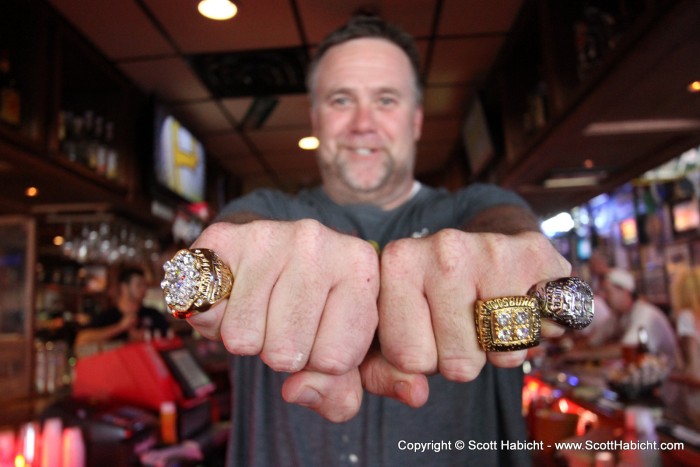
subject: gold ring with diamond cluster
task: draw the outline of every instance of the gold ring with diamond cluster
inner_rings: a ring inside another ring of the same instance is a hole
[[[228,297],[232,288],[234,278],[229,268],[216,254],[213,250],[205,249],[182,249],[176,253],[172,259],[166,262],[163,266],[165,274],[161,283],[166,303],[171,314],[177,318],[187,318],[195,313],[205,311],[221,300]]]
[[[540,336],[540,322],[539,305],[535,297],[525,296],[510,296],[485,300],[477,300],[475,317],[477,329],[477,336],[480,346],[487,351],[511,351],[523,349],[538,345]]]
[[[566,277],[551,281],[545,281],[534,285],[525,296],[513,296],[482,300],[477,300],[475,316],[478,341],[483,350],[500,352],[524,349],[538,345],[541,331],[541,317],[548,318],[557,323],[573,329],[581,329],[589,325],[593,317],[594,307],[592,290],[584,281],[573,277]]]

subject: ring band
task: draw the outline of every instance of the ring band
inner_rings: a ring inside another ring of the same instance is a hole
[[[576,277],[565,277],[551,281],[543,281],[533,286],[527,294],[537,299],[539,303],[542,316],[564,326],[574,329],[583,329],[591,323],[594,313],[593,291],[587,283]]]
[[[186,318],[197,312],[205,311],[218,302],[230,295],[234,279],[233,275],[230,270],[216,254],[212,249],[182,249],[177,252],[174,257],[163,265],[165,276],[161,283],[166,303],[171,314],[177,318]]]
[[[485,300],[477,300],[475,317],[477,330],[477,338],[482,349],[486,351],[513,351],[532,347],[539,344],[540,332],[540,318],[539,305],[536,299],[530,296],[510,296]]]

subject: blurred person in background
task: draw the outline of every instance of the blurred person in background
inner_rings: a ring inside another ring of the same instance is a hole
[[[605,293],[602,289],[602,284],[611,267],[607,257],[601,250],[595,249],[592,254],[587,265],[587,270],[583,270],[581,275],[591,286],[594,292],[594,314],[593,319],[589,326],[574,333],[568,333],[575,340],[575,348],[584,348],[596,347],[613,342],[620,338],[621,329],[618,317],[611,309],[606,300]]]
[[[143,269],[139,268],[126,268],[118,275],[118,293],[115,305],[94,317],[88,326],[78,332],[75,343],[76,347],[87,344],[114,341],[126,342],[131,341],[140,341],[155,335],[164,336],[168,333],[169,324],[164,314],[143,304],[148,286]]]
[[[671,301],[673,309],[672,315],[679,341],[682,358],[682,371],[700,380],[700,267],[693,267],[678,273],[673,280],[671,288]]]
[[[612,312],[609,320],[611,329],[607,341],[602,341],[596,346],[581,346],[576,350],[563,355],[564,360],[604,360],[621,359],[625,354],[625,349],[636,352],[642,339],[649,352],[665,359],[669,369],[677,366],[680,357],[677,340],[671,321],[660,308],[637,295],[635,277],[628,271],[621,268],[610,268],[601,283],[600,293]],[[594,331],[605,337],[606,331],[600,329],[603,323],[595,324],[601,302],[596,294],[595,298]]]
[[[618,315],[622,331],[620,342],[607,346],[615,356],[622,356],[622,347],[635,347],[639,345],[642,332],[646,332],[646,345],[650,353],[660,356],[665,356],[669,367],[673,367],[678,363],[679,353],[676,335],[669,319],[660,308],[638,296],[634,276],[628,271],[621,268],[613,268],[608,271],[602,284],[603,293],[612,311]]]

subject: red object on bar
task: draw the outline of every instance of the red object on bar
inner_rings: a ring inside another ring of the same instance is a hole
[[[169,401],[184,401],[182,390],[153,343],[138,342],[129,344],[97,354],[80,358],[77,363],[72,395],[79,398],[119,401],[158,411],[162,402]]]

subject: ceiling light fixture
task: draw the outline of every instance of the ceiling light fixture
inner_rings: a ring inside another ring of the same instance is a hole
[[[29,186],[31,187],[27,187],[25,191],[25,195],[28,197],[34,197],[38,196],[39,192],[38,188],[37,188],[33,186]]]
[[[700,119],[648,119],[644,120],[629,120],[591,123],[583,130],[583,134],[587,136],[611,135],[620,134],[634,134],[658,132],[687,131],[694,131],[700,129]]]
[[[698,80],[692,82],[688,85],[687,89],[689,92],[694,93],[700,92],[700,81]]]
[[[235,4],[228,0],[201,0],[198,5],[198,11],[204,16],[210,19],[217,20],[226,20],[235,16],[237,12],[237,8]]]
[[[301,138],[298,143],[298,145],[301,149],[308,150],[313,150],[318,148],[319,146],[319,141],[316,137],[312,136],[308,136],[308,137]]]
[[[580,176],[554,177],[547,179],[542,183],[545,188],[565,188],[588,187],[597,185],[601,177],[596,175],[582,175]]]

